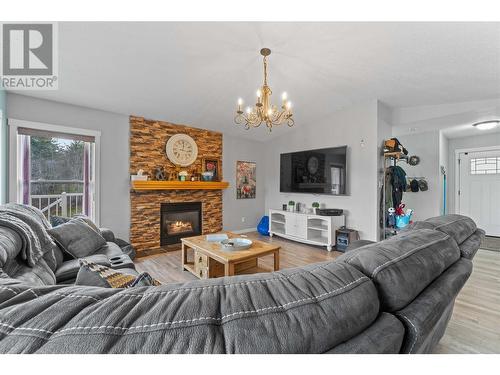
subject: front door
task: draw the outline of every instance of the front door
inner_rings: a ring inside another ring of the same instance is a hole
[[[459,201],[458,212],[463,215],[469,216],[476,222],[478,227],[484,229],[487,235],[500,237],[500,150],[494,150],[490,151],[472,152],[459,153]]]

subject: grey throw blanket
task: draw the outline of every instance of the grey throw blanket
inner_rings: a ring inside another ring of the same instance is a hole
[[[0,205],[0,225],[12,229],[18,233],[23,242],[21,253],[22,258],[32,267],[46,254],[50,255],[55,265],[54,248],[57,246],[50,236],[47,231],[51,226],[41,211],[33,207],[14,203],[10,203],[5,205]]]

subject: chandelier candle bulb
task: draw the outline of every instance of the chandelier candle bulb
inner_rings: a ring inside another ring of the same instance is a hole
[[[247,130],[253,127],[259,127],[263,122],[271,132],[273,126],[281,125],[285,123],[290,127],[294,126],[294,121],[291,110],[291,103],[287,101],[288,96],[286,92],[281,93],[282,103],[281,108],[272,104],[271,99],[272,91],[267,80],[267,57],[271,54],[271,50],[267,48],[262,48],[260,52],[263,57],[264,73],[264,79],[263,84],[260,89],[256,92],[257,98],[257,102],[253,108],[248,107],[246,110],[246,114],[241,111],[241,106],[243,102],[240,97],[238,101],[238,107],[234,120],[236,124],[243,124]]]

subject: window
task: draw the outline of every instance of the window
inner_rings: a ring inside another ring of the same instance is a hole
[[[483,174],[500,174],[500,157],[484,157],[482,158],[472,158],[470,161],[471,165],[470,166],[470,170],[471,174],[476,175]]]
[[[85,214],[98,223],[98,188],[97,179],[99,132],[94,131],[14,120],[8,120],[11,127],[11,144],[16,149],[11,151],[11,157],[17,162],[11,171],[11,178],[15,193],[15,199],[11,194],[11,199],[22,203],[31,205],[41,210],[48,219],[52,216],[58,216],[71,217],[77,214]]]

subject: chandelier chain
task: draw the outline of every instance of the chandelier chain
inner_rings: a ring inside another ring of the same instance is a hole
[[[264,85],[267,86],[267,56],[264,56],[263,60],[264,64]]]

